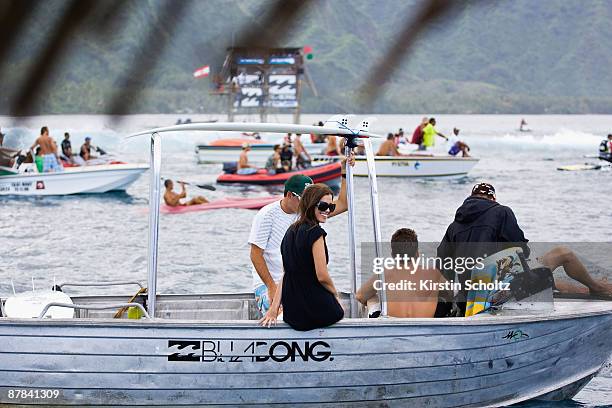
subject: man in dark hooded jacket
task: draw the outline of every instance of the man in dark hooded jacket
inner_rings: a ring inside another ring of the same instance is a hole
[[[454,221],[450,224],[437,250],[437,256],[441,259],[469,258],[474,259],[487,256],[511,247],[521,247],[525,256],[529,257],[529,248],[526,243],[528,242],[519,226],[515,216],[511,209],[496,202],[495,188],[489,183],[480,183],[473,187],[471,196],[466,199],[456,212]],[[467,291],[460,291],[458,306],[462,316],[465,312],[465,299],[467,295]],[[450,309],[450,304],[440,304],[435,316],[446,316]],[[446,279],[456,281],[454,269],[443,269],[442,272]],[[456,276],[463,287],[469,276],[469,271]]]
[[[496,202],[496,195],[494,187],[487,183],[480,183],[473,187],[471,196],[466,199],[456,213],[454,221],[450,224],[437,250],[437,257],[443,260],[450,258],[483,258],[508,248],[519,247],[523,249],[523,253],[527,259],[531,253],[523,232],[519,226],[516,217],[511,209]],[[543,256],[543,265],[554,271],[557,267],[562,267],[568,276],[586,286],[591,294],[612,295],[612,286],[603,282],[595,281],[588,273],[584,266],[570,249],[563,247],[555,247]],[[461,287],[465,287],[465,281],[470,278],[470,271],[455,276],[455,270],[442,268],[441,272],[448,281],[460,281]],[[467,291],[459,291],[456,302],[458,309],[457,313],[460,317],[465,315]],[[444,317],[452,314],[450,302],[439,302],[435,317]],[[555,281],[556,288],[566,292],[579,292],[576,287]],[[451,298],[450,294],[446,294],[445,298]]]

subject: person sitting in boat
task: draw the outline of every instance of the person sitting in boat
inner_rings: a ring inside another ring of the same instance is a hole
[[[399,148],[399,145],[405,143],[405,141],[404,132],[402,128],[399,128],[398,132],[394,134],[394,141],[397,147],[398,146]]]
[[[166,179],[164,182],[165,190],[163,198],[166,204],[171,207],[196,205],[208,203],[209,202],[205,197],[201,196],[197,196],[186,202],[182,203],[180,200],[187,197],[187,194],[184,182],[179,181],[181,188],[181,192],[177,194],[173,190],[174,185],[172,180]]]
[[[327,234],[321,226],[336,209],[331,189],[323,184],[313,184],[305,189],[300,200],[298,210],[298,219],[288,228],[281,244],[282,263],[284,271],[271,306],[265,316],[260,322],[264,325],[269,325],[276,321],[282,303],[283,313],[283,320],[295,330],[306,331],[329,326],[344,318],[344,311],[339,300],[339,295],[327,267],[329,257],[325,238]]]
[[[311,133],[313,134],[310,134],[312,143],[325,143],[326,141],[326,136],[321,134],[317,134]],[[318,124],[313,124],[313,126],[318,126],[323,127],[324,125],[325,124],[321,121],[319,121]]]
[[[449,226],[437,250],[437,256],[441,259],[462,257],[475,259],[489,254],[493,254],[510,247],[521,247],[526,258],[530,256],[530,248],[513,212],[509,207],[501,205],[496,201],[496,191],[490,183],[479,183],[474,186],[471,194],[457,211],[454,220]],[[569,277],[585,285],[590,293],[597,294],[612,295],[612,285],[596,281],[589,275],[586,269],[571,250],[564,247],[556,247],[543,255],[541,263],[552,271],[561,266]],[[442,272],[447,280],[459,281],[463,287],[469,278],[468,273],[458,274],[457,279],[453,270],[442,269]],[[452,306],[449,302],[440,302],[435,315],[441,317],[450,315]],[[466,304],[467,292],[464,288],[459,294],[460,299],[457,303],[459,315],[464,317]],[[556,290],[574,292],[574,287],[561,282],[555,281]],[[474,246],[458,245],[456,244],[474,243]]]
[[[324,154],[330,156],[340,156],[342,155],[342,151],[339,144],[338,145],[337,137],[330,134],[327,138],[327,145],[324,151]]]
[[[382,143],[377,152],[375,156],[404,156],[399,151],[397,146],[394,140],[394,136],[392,133],[388,133],[386,141]]]
[[[97,157],[91,154],[91,150],[93,147],[91,144],[91,137],[86,137],[84,142],[80,149],[80,151],[79,155],[82,159],[82,160],[86,162],[89,160],[96,159]]]
[[[289,143],[284,143],[280,152],[281,164],[284,170],[287,172],[291,171],[292,169],[293,152],[291,148],[291,144]]]
[[[68,163],[73,163],[72,154],[73,156],[71,145],[69,132],[65,132],[64,136],[64,140],[61,143],[62,154],[61,159],[67,162]]]
[[[296,159],[296,169],[305,169],[311,167],[311,163],[312,159],[310,155],[304,146],[301,140],[301,134],[297,133],[293,141],[294,147],[294,152]]]
[[[32,152],[37,145],[40,149],[40,155],[43,161],[43,172],[59,172],[63,170],[57,150],[57,146],[54,140],[50,137],[48,128],[46,126],[41,128],[41,133],[30,148]]]
[[[297,212],[301,196],[305,188],[314,183],[312,179],[306,175],[297,174],[289,178],[285,184],[283,198],[262,208],[254,218],[248,240],[250,247],[250,258],[253,265],[252,271],[254,292],[258,309],[263,317],[267,312],[276,292],[277,287],[282,275],[282,260],[280,248],[281,242],[290,225],[297,220]],[[346,174],[345,161],[342,160],[342,180],[339,194],[336,203],[336,209],[328,217],[332,217],[345,212],[348,208],[346,192]],[[350,165],[354,166],[354,156],[350,157]]]
[[[401,228],[394,232],[391,238],[391,257],[412,260],[404,265],[396,265],[383,271],[386,288],[403,285],[407,288],[403,290],[386,290],[388,315],[393,317],[408,318],[430,318],[434,317],[438,301],[438,290],[432,284],[430,289],[420,289],[420,282],[429,282],[443,284],[446,280],[436,268],[425,268],[421,266],[413,267],[419,257],[418,244],[418,237],[414,230],[406,228]],[[373,274],[373,276],[361,286],[356,295],[357,300],[364,305],[374,303],[375,306],[380,306],[376,288],[380,288],[381,282],[380,274]],[[414,282],[414,289],[409,289],[405,282]]]
[[[612,162],[612,134],[608,134],[607,139],[602,140],[600,144],[599,151],[599,158],[607,161]]]
[[[244,175],[248,175],[257,173],[257,168],[249,164],[248,157],[248,153],[251,149],[250,144],[245,142],[242,146],[242,151],[241,151],[237,167],[237,174]]]
[[[273,150],[273,154],[268,157],[265,167],[269,175],[273,175],[285,172],[285,170],[282,166],[280,152],[281,154],[281,147],[279,144],[275,144]]]
[[[429,122],[429,118],[427,117],[423,117],[421,122],[415,129],[412,136],[411,142],[412,144],[421,145],[423,138],[423,130],[425,127]]]
[[[423,129],[423,140],[418,150],[427,150],[427,148],[432,148],[435,144],[435,137],[436,135],[441,137],[448,141],[448,137],[439,132],[435,128],[436,122],[435,118],[430,118],[428,123]]]
[[[451,136],[451,147],[447,154],[452,156],[456,156],[460,152],[462,153],[462,157],[470,157],[469,153],[470,149],[468,145],[459,139],[459,135],[460,129],[455,127],[453,130],[453,136]]]

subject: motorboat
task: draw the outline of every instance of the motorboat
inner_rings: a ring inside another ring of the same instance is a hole
[[[301,174],[311,177],[315,183],[322,183],[337,184],[341,176],[341,165],[339,161],[328,163],[324,163],[313,166],[306,169],[297,170],[281,173],[269,174],[266,169],[259,169],[256,173],[250,174],[224,173],[218,176],[217,183],[232,184],[270,185],[283,185],[292,175]]]
[[[237,138],[220,138],[207,143],[196,144],[195,151],[198,163],[202,164],[207,163],[215,163],[234,162],[238,160],[243,144],[249,144],[251,150],[248,155],[250,163],[263,166],[266,162],[269,156],[273,154],[273,149],[276,144],[283,145],[282,139],[276,143],[260,139],[254,139],[251,137],[241,137]],[[313,143],[307,142],[304,137],[303,143],[306,150],[312,153],[320,153],[325,147],[326,143]]]
[[[382,177],[400,177],[423,178],[457,178],[466,176],[477,163],[480,159],[472,157],[458,157],[447,155],[440,155],[410,154],[412,155],[394,156],[375,156],[375,161],[377,176]],[[365,155],[355,156],[355,161],[354,176],[368,177],[367,159]],[[338,157],[332,157],[320,155],[315,155],[312,162],[326,162],[338,160]]]
[[[503,406],[533,399],[558,400],[571,398],[600,371],[612,353],[612,302],[555,298],[549,308],[505,307],[468,318],[423,319],[387,317],[385,285],[380,291],[382,318],[371,319],[356,302],[357,260],[355,237],[355,205],[352,167],[347,168],[350,292],[340,295],[346,318],[329,327],[301,333],[281,322],[274,328],[261,328],[253,294],[178,295],[157,293],[157,267],[162,133],[186,131],[266,131],[339,134],[347,138],[345,153],[349,155],[354,138],[365,138],[368,161],[374,242],[381,243],[375,166],[369,138],[377,136],[367,132],[367,123],[353,129],[343,122],[338,128],[327,124],[310,130],[308,126],[254,123],[245,124],[229,123],[177,125],[133,135],[151,137],[151,173],[147,288],[141,284],[135,296],[70,296],[70,302],[51,302],[41,307],[37,318],[11,317],[4,308],[0,323],[0,404],[37,404],[59,406],[110,405],[136,406],[267,405],[343,406],[404,405],[438,407],[484,407]],[[52,307],[73,309],[72,318],[44,318]],[[97,286],[127,283],[91,283],[90,292]],[[67,294],[66,285],[58,285]]]
[[[59,172],[39,173],[34,163],[22,163],[18,166],[14,164],[9,168],[8,161],[4,161],[5,166],[0,165],[0,195],[13,195],[30,196],[105,193],[111,191],[124,191],[144,172],[149,168],[149,164],[133,164],[121,162],[107,162],[103,164],[65,167],[63,171]],[[9,149],[2,149],[4,158],[12,156]],[[18,151],[11,151],[16,155]]]
[[[405,156],[376,156],[375,159],[377,175],[383,177],[418,177],[422,178],[437,177],[462,177],[468,174],[471,169],[478,163],[479,159],[472,157],[458,157],[447,155],[409,155]],[[367,160],[365,156],[356,156],[355,176],[368,176],[367,165]]]

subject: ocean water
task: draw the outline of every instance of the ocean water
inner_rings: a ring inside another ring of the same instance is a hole
[[[438,115],[438,130],[449,136],[453,127],[460,127],[462,139],[472,147],[472,154],[481,160],[468,177],[450,180],[379,179],[379,195],[383,238],[387,240],[398,227],[411,227],[417,232],[421,241],[440,241],[457,208],[468,195],[474,182],[491,182],[497,189],[498,201],[512,208],[528,239],[543,242],[612,242],[610,194],[612,172],[609,168],[597,171],[563,172],[556,170],[557,166],[597,161],[583,156],[596,154],[599,143],[612,129],[612,115],[580,116],[558,115],[524,116],[532,132],[519,132],[520,115]],[[146,282],[148,177],[142,177],[124,193],[59,197],[29,198],[0,197],[0,297],[12,293],[11,280],[18,291],[51,286],[53,282],[130,279]],[[161,216],[158,288],[163,293],[237,292],[251,290],[251,270],[247,240],[254,212],[246,210],[219,210]],[[136,115],[120,119],[102,116],[50,116],[26,118],[19,121],[0,116],[0,125],[5,134],[5,147],[28,147],[34,140],[41,126],[49,126],[52,136],[60,141],[65,130],[70,132],[74,150],[88,135],[98,145],[128,161],[148,161],[148,142],[146,137],[126,140],[127,134],[148,128],[174,124],[181,115]],[[196,143],[217,138],[218,134],[192,132],[163,136],[163,177],[213,184],[221,170],[219,165],[197,165],[193,151]],[[345,290],[349,288],[347,223],[344,215],[327,222],[330,269],[337,286]],[[604,406],[612,402],[612,369],[608,367],[570,402],[523,404],[527,406]],[[356,181],[357,242],[373,240],[367,180],[359,177]],[[420,120],[420,115],[379,115],[371,130],[382,134],[402,128],[410,134]],[[215,192],[190,188],[189,195],[202,194],[211,199],[227,196],[267,195],[278,190],[255,187],[218,186]],[[302,122],[309,125],[331,115],[303,115]],[[216,115],[190,115],[192,121],[224,118]],[[280,115],[270,121],[290,121],[289,117]],[[80,294],[84,291],[75,287],[70,293]],[[448,148],[438,139],[439,149]],[[95,293],[108,293],[102,288]]]

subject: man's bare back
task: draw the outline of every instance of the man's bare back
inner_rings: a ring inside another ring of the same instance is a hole
[[[402,280],[414,283],[415,290],[387,290],[387,299],[388,315],[396,317],[433,318],[435,313],[438,301],[438,289],[433,289],[429,290],[425,289],[420,289],[421,282],[427,282],[427,287],[431,286],[430,282],[436,284],[446,281],[437,269],[424,269],[418,268],[413,275],[410,271],[393,269],[385,271],[385,282],[390,283],[400,283]]]
[[[385,270],[385,284],[387,287],[387,311],[389,316],[403,318],[433,318],[435,313],[438,301],[438,290],[434,288],[428,289],[434,284],[439,284],[445,282],[445,279],[437,269],[428,269],[418,268],[413,275],[411,270],[393,268]],[[375,296],[374,282],[381,279],[379,275],[373,275],[359,290],[357,296],[358,300],[365,304],[367,300]],[[391,285],[403,284],[407,289],[399,290]],[[427,288],[421,289],[421,282],[427,282]],[[408,289],[409,282],[412,282],[412,287]]]
[[[376,155],[379,156],[397,156],[401,155],[395,144],[393,140],[386,140],[386,141],[382,143]]]
[[[38,137],[34,143],[33,148],[37,145],[40,146],[40,154],[43,155],[51,154],[56,155],[57,153],[57,147],[54,140],[47,134],[45,134]]]

